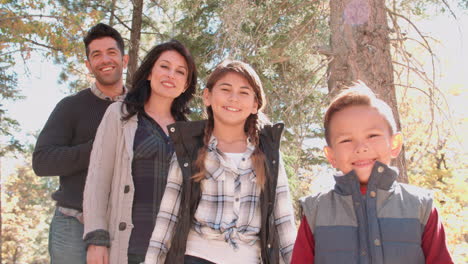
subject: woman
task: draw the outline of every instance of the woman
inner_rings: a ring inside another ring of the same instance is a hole
[[[88,246],[87,253],[87,264],[116,263],[138,263],[143,262],[165,187],[170,159],[173,153],[173,146],[168,136],[167,126],[177,121],[187,121],[186,115],[189,111],[187,104],[195,92],[197,76],[194,60],[189,52],[180,42],[173,40],[154,47],[146,56],[134,76],[131,89],[123,102],[113,103],[108,109],[98,129],[93,146],[84,194],[84,240]]]
[[[177,157],[172,160],[169,172],[168,181],[145,260],[145,264],[162,263],[244,263],[279,263],[280,254],[284,262],[289,263],[296,233],[286,174],[279,153],[280,140],[283,124],[265,125],[265,118],[262,112],[265,102],[263,90],[259,77],[249,65],[239,61],[227,61],[217,66],[209,78],[203,96],[204,103],[207,108],[208,120],[204,121],[177,123],[170,126],[170,135],[173,140]]]

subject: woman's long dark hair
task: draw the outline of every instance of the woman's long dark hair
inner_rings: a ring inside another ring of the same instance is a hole
[[[197,73],[194,60],[191,54],[183,44],[176,40],[171,40],[171,41],[160,44],[152,48],[145,57],[133,76],[132,85],[124,101],[123,107],[126,107],[127,113],[122,119],[127,120],[137,113],[143,113],[145,103],[149,100],[151,93],[150,81],[147,80],[155,63],[164,51],[175,51],[184,57],[188,67],[187,88],[182,94],[175,98],[171,106],[171,113],[176,121],[187,121],[186,114],[191,113],[187,103],[193,98],[196,89],[197,79]]]

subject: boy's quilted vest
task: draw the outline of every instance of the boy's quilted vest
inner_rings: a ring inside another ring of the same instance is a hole
[[[361,195],[359,182],[354,172],[335,177],[336,183],[334,190],[301,199],[303,210],[314,236],[315,244],[315,263],[326,264],[335,264],[340,263],[381,264],[426,263],[421,246],[423,231],[432,210],[432,198],[429,192],[420,188],[396,182],[397,172],[381,163],[376,163],[371,174],[365,195]]]

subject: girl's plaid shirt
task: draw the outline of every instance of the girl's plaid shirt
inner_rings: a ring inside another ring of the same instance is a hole
[[[195,215],[195,221],[193,229],[208,239],[215,239],[224,240],[236,249],[238,242],[252,244],[257,241],[261,223],[260,204],[260,187],[256,184],[256,178],[253,171],[250,157],[254,149],[253,145],[248,142],[247,151],[243,153],[241,163],[237,166],[216,149],[217,141],[213,135],[210,140],[205,166],[207,170],[206,178],[202,182],[202,196]],[[146,256],[145,263],[164,263],[166,255],[170,247],[175,225],[177,221],[181,198],[182,172],[174,154],[170,167],[166,189],[161,204],[152,236]],[[297,232],[294,221],[294,214],[289,192],[288,182],[282,160],[280,159],[274,216],[279,238],[281,255],[285,263],[289,263]]]

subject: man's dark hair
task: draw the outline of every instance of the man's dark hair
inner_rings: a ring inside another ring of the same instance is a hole
[[[90,29],[87,34],[83,39],[83,41],[85,45],[87,58],[89,59],[89,45],[93,40],[102,38],[106,37],[110,37],[114,39],[116,42],[118,47],[121,52],[122,56],[125,54],[124,49],[124,42],[119,32],[112,27],[108,25],[103,23],[99,23],[91,28]]]

